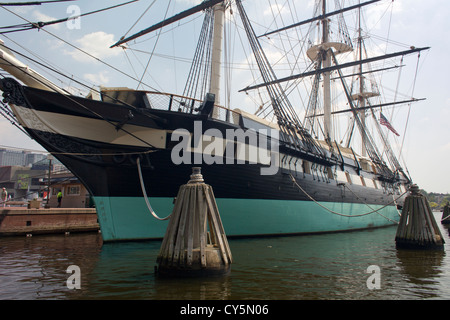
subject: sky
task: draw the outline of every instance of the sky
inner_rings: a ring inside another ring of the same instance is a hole
[[[146,85],[141,88],[182,93],[184,82],[176,80],[189,68],[188,59],[192,56],[193,45],[197,40],[201,22],[200,14],[189,18],[187,24],[177,23],[172,27],[178,35],[162,37],[150,35],[137,40],[136,51],[108,47],[125,35],[130,35],[160,21],[165,16],[171,16],[196,4],[199,0],[172,0],[168,10],[168,0],[141,0],[122,7],[83,17],[79,20],[46,27],[42,30],[32,30],[0,35],[5,44],[20,52],[38,57],[72,77],[73,81],[67,80],[63,83],[37,65],[31,63],[31,67],[65,88],[75,84],[75,80],[94,85],[137,87],[144,70],[148,70],[143,79]],[[421,53],[416,81],[413,81],[417,55],[404,59],[412,71],[401,73],[402,80],[406,80],[405,92],[414,92],[414,97],[427,99],[410,106],[404,106],[399,114],[392,119],[392,124],[402,135],[396,142],[403,145],[402,154],[414,183],[428,192],[450,193],[450,169],[446,166],[450,155],[450,92],[448,54],[450,50],[450,19],[450,2],[446,0],[394,0],[392,10],[388,7],[392,0],[382,0],[380,4],[367,11],[369,26],[374,25],[373,33],[384,36],[388,33],[391,38],[409,46],[422,47],[428,46],[432,48]],[[126,2],[126,0],[80,0],[71,2],[36,6],[0,8],[0,27],[25,23],[58,19],[81,13],[85,13]],[[1,117],[0,122],[0,145],[35,150],[44,150],[40,146]],[[267,13],[274,10],[274,0],[244,0],[250,19],[256,15],[268,21]],[[296,0],[299,17],[305,19],[312,15],[312,0]],[[250,100],[244,93],[236,93],[233,100],[241,109]],[[246,77],[233,78],[234,89],[240,89],[250,84]],[[105,62],[100,62],[76,50],[74,46],[78,47]],[[392,13],[389,32],[386,23],[377,25],[378,19],[387,20]],[[73,90],[74,94],[86,94],[88,89],[84,87],[79,91]],[[151,51],[155,55],[148,64],[148,58]],[[404,115],[408,116],[407,127]],[[7,2],[25,2],[17,0]],[[390,45],[385,49],[390,52]]]

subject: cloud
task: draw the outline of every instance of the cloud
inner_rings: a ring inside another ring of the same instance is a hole
[[[37,20],[39,22],[48,22],[53,21],[58,19],[53,17],[52,17],[40,12],[40,11],[37,10],[33,12],[33,18]],[[60,24],[53,24],[46,27],[48,28],[52,28],[56,30],[59,30],[60,28]]]
[[[287,7],[279,4],[272,4],[262,13],[265,15],[273,15],[271,14],[280,15],[289,14],[289,11]]]
[[[441,146],[440,149],[440,150],[448,152],[450,151],[450,143],[448,143],[446,144]]]
[[[82,50],[99,59],[103,59],[116,56],[120,54],[121,50],[120,48],[110,48],[110,46],[116,42],[113,34],[108,34],[102,31],[90,33],[75,41],[79,48]],[[71,55],[74,59],[78,61],[83,62],[95,61],[93,58],[78,50],[72,50],[65,53]]]
[[[184,3],[192,5],[196,5],[201,3],[203,1],[201,0],[178,0],[175,2],[180,3]]]
[[[105,72],[100,72],[98,73],[88,73],[83,75],[83,78],[87,80],[96,85],[104,85],[108,83],[110,79],[109,78],[107,74],[109,73]]]
[[[450,98],[447,98],[446,100],[446,104],[449,108],[450,106]]]
[[[365,15],[365,21],[367,30],[380,30],[383,26],[381,20],[384,16],[388,16],[392,13],[393,14],[404,13],[404,6],[402,0],[398,0],[387,4],[381,3],[377,5],[369,6],[367,7],[367,11]]]

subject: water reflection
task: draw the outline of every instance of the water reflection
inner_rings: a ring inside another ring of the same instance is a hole
[[[84,272],[89,273],[94,267],[98,256],[102,248],[101,238],[96,234],[79,236],[46,236],[27,238],[2,238],[0,246],[0,287],[0,299],[56,299],[64,297],[64,291],[66,291],[67,267],[75,264],[83,267]]]
[[[199,279],[178,279],[156,278],[155,285],[155,298],[165,300],[181,299],[198,300],[225,300],[232,299],[232,279],[230,275],[223,275],[215,277]]]
[[[445,254],[445,252],[441,250],[397,250],[398,265],[400,268],[405,280],[410,286],[406,286],[405,289],[421,298],[438,298],[440,293],[439,284],[443,270],[443,265]]]
[[[194,279],[175,279],[157,278],[154,269],[161,242],[159,241],[102,244],[101,235],[93,234],[62,236],[44,236],[28,238],[3,238],[0,244],[0,299],[149,299],[176,300],[275,299],[450,299],[450,260],[444,251],[425,251],[397,250],[394,242],[396,227],[369,231],[298,237],[286,237],[255,239],[230,239],[229,243],[234,259],[230,275],[216,278]],[[69,276],[66,272],[68,265],[78,265],[81,270],[81,290],[69,290],[65,282]],[[381,273],[381,289],[369,290],[367,286],[367,268],[372,265],[380,266]],[[445,251],[449,243],[449,234],[447,229],[442,231],[446,242]]]

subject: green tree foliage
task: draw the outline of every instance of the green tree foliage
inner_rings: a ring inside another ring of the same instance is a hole
[[[424,190],[421,190],[421,193],[426,197],[429,202],[430,206],[433,210],[438,210],[443,209],[444,206],[448,203],[450,203],[450,194],[436,193],[432,193],[434,192],[429,193]]]

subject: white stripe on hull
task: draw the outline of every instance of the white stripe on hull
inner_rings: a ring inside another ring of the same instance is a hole
[[[149,145],[161,149],[166,149],[167,133],[171,133],[171,130],[163,130],[128,124],[123,125],[123,130],[116,130],[115,123],[109,123],[103,120],[44,111],[40,111],[10,104],[13,110],[20,123],[23,127],[44,132],[116,145],[125,145],[133,147],[149,147]],[[202,139],[201,147],[191,147],[193,134],[186,132],[186,147],[185,151],[192,153],[209,153],[204,151],[213,143],[218,147],[214,149],[214,156],[219,157],[224,157],[225,147],[230,143],[234,145],[235,141],[230,141],[225,138],[215,137],[212,140],[211,137],[200,132]],[[270,165],[270,151],[265,149],[263,150],[258,146],[249,145],[245,143],[236,142],[237,148],[236,154],[232,153],[236,160],[245,161],[249,161],[266,165]]]
[[[125,124],[122,130],[116,130],[115,123],[109,123],[104,120],[88,118],[35,110],[14,105],[11,106],[21,125],[29,129],[52,133],[111,144],[136,146],[137,147],[148,147],[149,144],[157,148],[165,148],[166,144],[166,131],[162,130],[133,125]]]

